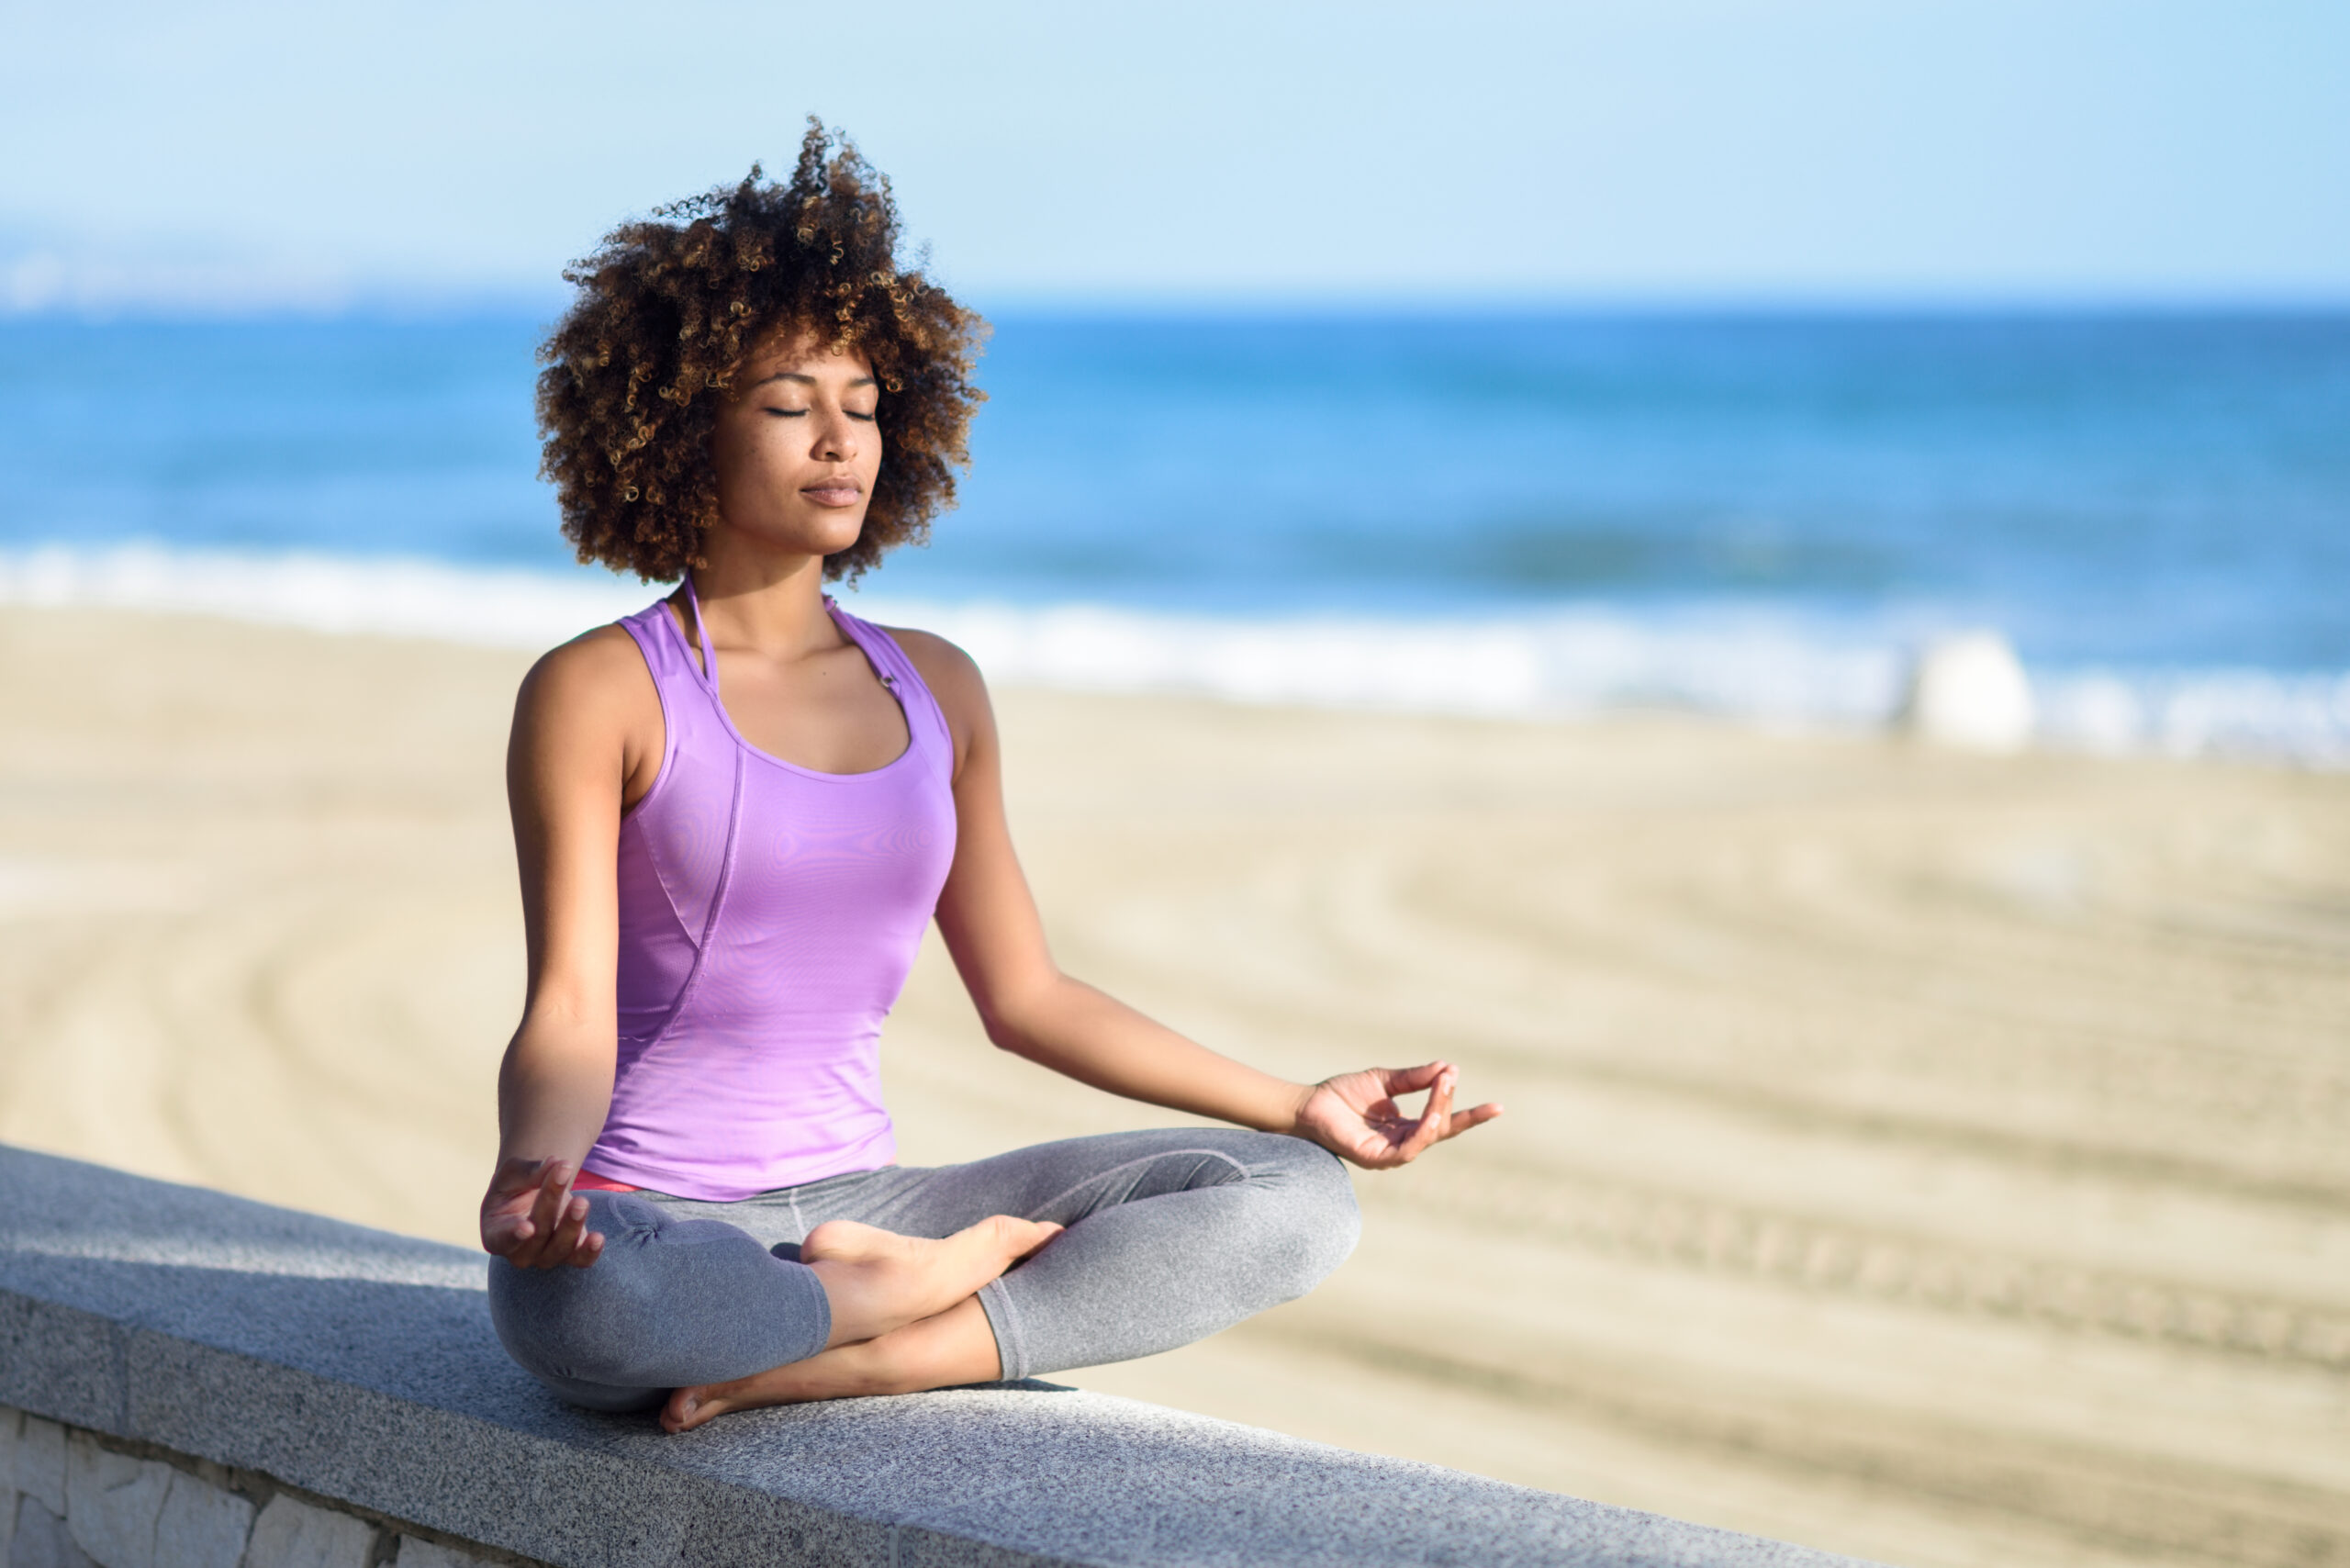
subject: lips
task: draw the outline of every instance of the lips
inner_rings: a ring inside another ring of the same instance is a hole
[[[819,506],[844,507],[855,504],[861,496],[861,488],[854,479],[825,480],[804,487],[800,492]]]

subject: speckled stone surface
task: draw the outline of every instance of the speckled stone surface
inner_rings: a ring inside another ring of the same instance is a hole
[[[1821,1568],[1846,1559],[1401,1461],[1377,1458],[1124,1400],[1034,1383],[747,1413],[673,1439],[642,1418],[600,1417],[564,1406],[508,1361],[488,1325],[482,1259],[465,1251],[0,1146],[0,1404],[274,1476],[314,1493],[554,1564],[636,1568],[755,1563],[921,1568],[1054,1563],[1164,1565],[1558,1564]]]

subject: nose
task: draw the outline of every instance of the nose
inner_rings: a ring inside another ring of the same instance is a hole
[[[857,454],[858,444],[855,424],[843,410],[835,409],[828,411],[819,424],[814,439],[812,455],[822,461],[841,462],[853,460]]]

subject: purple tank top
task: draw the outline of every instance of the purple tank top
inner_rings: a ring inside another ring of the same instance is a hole
[[[893,1162],[896,1146],[880,1090],[877,1044],[883,1021],[900,994],[946,878],[956,843],[951,734],[934,698],[893,639],[827,601],[835,626],[860,649],[903,710],[910,743],[894,761],[873,772],[837,776],[799,767],[758,750],[741,736],[720,702],[714,667],[705,675],[664,602],[620,622],[641,647],[659,695],[665,722],[664,756],[653,787],[621,822],[619,838],[618,1058],[610,1113],[584,1165],[605,1178],[679,1196],[722,1201]]]

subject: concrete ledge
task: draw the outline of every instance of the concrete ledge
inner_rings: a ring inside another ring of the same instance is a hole
[[[425,1568],[468,1546],[576,1568],[753,1563],[845,1565],[1190,1564],[1541,1563],[1817,1568],[1851,1560],[1399,1461],[1377,1458],[1144,1405],[1037,1383],[747,1413],[672,1439],[641,1417],[605,1417],[565,1407],[509,1362],[491,1332],[477,1254],[0,1146],[0,1403],[40,1417],[8,1445],[21,1461],[54,1421],[81,1429],[131,1486],[155,1487],[160,1510],[174,1494],[164,1471],[224,1467],[226,1495],[290,1487],[303,1506],[375,1520],[368,1560]],[[286,1510],[273,1526],[272,1561],[328,1561],[332,1528]],[[0,1493],[46,1508],[25,1477],[0,1476]],[[229,1507],[196,1497],[215,1532]],[[99,1568],[152,1568],[165,1559],[107,1562]],[[257,1542],[273,1500],[247,1532]]]

